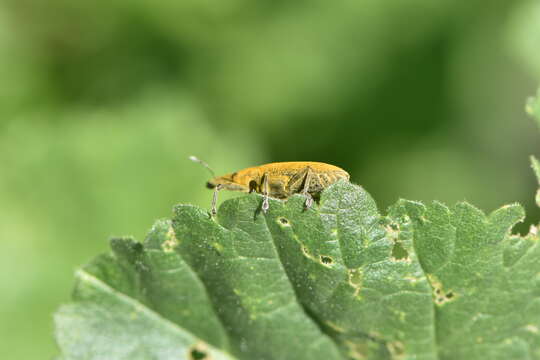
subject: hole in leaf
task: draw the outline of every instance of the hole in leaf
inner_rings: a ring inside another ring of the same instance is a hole
[[[138,252],[142,252],[143,250],[143,244],[139,242],[135,242],[133,245],[133,250],[138,253]]]
[[[441,288],[437,288],[434,290],[435,296],[435,301],[438,305],[442,305],[446,303],[454,300],[455,296],[455,294],[451,291],[444,293]]]
[[[302,251],[304,255],[305,256],[309,258],[311,258],[311,255],[308,248],[306,246],[302,246]]]
[[[454,301],[460,294],[456,294],[451,290],[446,291],[443,285],[440,280],[438,280],[436,276],[432,274],[428,274],[427,276],[429,280],[433,290],[433,297],[434,301],[437,305],[441,306],[448,302]]]
[[[393,358],[401,357],[405,354],[405,350],[404,345],[402,342],[396,341],[391,342],[387,343],[387,347]]]
[[[278,220],[281,224],[286,225],[290,224],[289,223],[289,222],[286,218],[282,217],[279,217]]]
[[[392,250],[392,257],[397,260],[401,260],[409,258],[408,257],[408,253],[406,249],[403,246],[400,241],[395,241]]]
[[[327,265],[331,265],[333,263],[333,259],[331,257],[327,256],[322,256],[322,255],[320,256],[321,262],[321,263]]]
[[[200,360],[207,359],[207,353],[203,351],[195,348],[191,350],[190,355],[190,359],[193,360]]]

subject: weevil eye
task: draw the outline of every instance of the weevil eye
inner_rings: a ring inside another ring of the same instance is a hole
[[[208,182],[207,181],[206,186],[208,189],[212,189],[215,188],[215,184],[210,183],[212,182]]]
[[[249,191],[250,193],[254,191],[256,191],[257,187],[257,182],[255,180],[251,180],[249,183]]]

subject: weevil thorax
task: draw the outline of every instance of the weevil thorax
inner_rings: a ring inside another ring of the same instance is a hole
[[[221,176],[216,177],[207,182],[207,188],[214,188],[218,185],[221,185],[223,189],[234,191],[250,192],[250,184],[253,180],[258,184],[260,181],[261,176],[260,171],[256,168],[249,168],[237,172],[231,173]]]

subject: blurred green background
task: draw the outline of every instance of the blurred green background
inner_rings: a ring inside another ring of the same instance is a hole
[[[536,1],[470,1],[466,2],[421,0],[299,1],[190,0],[154,2],[134,1],[2,0],[0,10],[0,359],[50,359],[56,352],[53,336],[52,314],[59,304],[69,300],[73,270],[107,248],[109,236],[132,234],[141,240],[155,219],[169,216],[172,206],[180,201],[209,208],[211,193],[203,186],[209,175],[203,168],[187,160],[187,155],[196,154],[222,173],[272,161],[309,160],[328,162],[349,170],[353,182],[363,185],[384,209],[400,197],[418,200],[469,201],[488,212],[504,204],[518,201],[527,207],[529,224],[540,217],[532,202],[536,186],[527,155],[539,154],[540,134],[524,111],[526,97],[535,93],[540,73],[540,4]]]

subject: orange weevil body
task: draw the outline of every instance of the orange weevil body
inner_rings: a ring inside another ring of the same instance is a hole
[[[277,162],[254,167],[247,168],[239,171],[221,176],[215,177],[207,183],[207,187],[214,190],[214,195],[212,203],[212,214],[216,214],[217,192],[222,189],[245,192],[256,192],[263,195],[262,211],[266,212],[269,207],[268,198],[286,199],[297,192],[306,196],[305,208],[310,208],[313,203],[313,196],[317,197],[323,189],[341,179],[349,181],[349,174],[344,170],[336,166],[319,162]],[[201,163],[211,171],[207,164],[192,156],[191,160]]]

